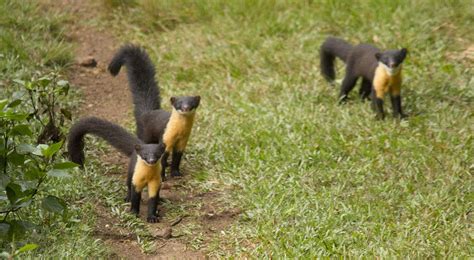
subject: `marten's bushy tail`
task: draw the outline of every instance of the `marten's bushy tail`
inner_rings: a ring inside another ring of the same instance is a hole
[[[331,82],[335,79],[335,73],[334,66],[335,56],[346,62],[350,52],[352,50],[353,46],[347,42],[338,38],[330,37],[321,45],[320,52],[320,69],[323,77],[327,80]]]
[[[152,110],[160,109],[161,105],[160,92],[157,84],[155,80],[155,68],[153,64],[145,50],[135,45],[125,45],[116,53],[109,65],[108,69],[112,75],[116,76],[119,72],[122,66],[125,65],[127,69],[127,72],[130,89],[132,93],[134,106],[134,111],[137,127],[137,134],[139,138],[143,138],[143,127],[140,119],[143,114]]]
[[[85,160],[84,151],[84,136],[87,134],[91,134],[103,138],[122,153],[130,157],[133,152],[136,144],[142,144],[143,142],[118,125],[102,119],[94,117],[88,117],[80,120],[71,127],[68,137],[68,147],[67,145],[70,160],[78,164],[83,165]]]

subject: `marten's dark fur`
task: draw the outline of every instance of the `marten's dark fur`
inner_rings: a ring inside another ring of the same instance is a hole
[[[194,120],[195,111],[199,105],[200,101],[200,96],[194,96],[172,97],[170,100],[173,107],[172,113],[161,109],[159,88],[154,78],[154,72],[155,68],[147,54],[143,49],[132,45],[126,45],[120,49],[109,65],[109,70],[112,75],[117,75],[122,65],[127,68],[129,85],[133,98],[135,106],[135,115],[137,127],[137,136],[146,143],[158,143],[163,141],[166,147],[166,151],[163,156],[162,161],[162,178],[165,179],[165,171],[169,154],[172,154],[171,173],[172,176],[181,176],[179,168],[181,159],[185,148],[187,144]]]
[[[368,98],[370,94],[378,118],[384,119],[383,102],[383,98],[386,93],[390,93],[394,112],[394,116],[404,117],[401,107],[400,86],[401,88],[401,65],[405,58],[407,53],[407,49],[382,51],[377,48],[368,44],[361,44],[354,46],[341,39],[330,37],[322,44],[320,51],[320,64],[322,76],[326,79],[331,82],[335,79],[334,61],[337,56],[346,63],[346,73],[340,89],[340,102],[344,102],[347,98],[349,93],[354,87],[359,77],[363,79],[360,91],[360,95],[362,99]]]
[[[69,132],[67,149],[68,148],[69,155],[72,161],[83,166],[85,160],[84,155],[84,136],[87,134],[92,134],[104,139],[126,156],[130,157],[134,151],[134,145],[143,143],[143,142],[123,128],[106,120],[95,117],[88,117],[80,120],[72,126]]]
[[[155,80],[155,68],[148,55],[143,49],[132,45],[125,45],[119,50],[113,58],[108,67],[108,69],[113,76],[117,75],[123,65],[127,65],[127,71],[129,86],[133,96],[134,110],[134,114],[136,121],[137,135],[141,140],[143,137],[144,126],[140,116],[146,113],[153,110],[161,109],[161,104],[160,91]]]

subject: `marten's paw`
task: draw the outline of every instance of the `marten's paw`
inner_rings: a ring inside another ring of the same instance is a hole
[[[171,176],[174,177],[181,177],[182,175],[179,170],[172,170],[171,172]]]
[[[147,222],[152,223],[158,223],[159,221],[159,220],[158,216],[148,216],[147,218]]]

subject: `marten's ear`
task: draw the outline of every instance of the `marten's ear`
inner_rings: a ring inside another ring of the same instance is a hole
[[[201,104],[200,103],[201,98],[198,94],[198,96],[195,96],[195,97],[197,101],[197,105]]]
[[[382,55],[381,53],[377,52],[376,54],[375,52],[375,57],[377,61],[380,61],[380,59]]]
[[[404,60],[408,52],[407,48],[402,48],[400,51],[402,60]]]
[[[138,151],[140,151],[142,149],[141,145],[137,144],[135,146],[135,150]]]
[[[176,101],[176,97],[172,97],[171,96],[170,101],[173,106]]]

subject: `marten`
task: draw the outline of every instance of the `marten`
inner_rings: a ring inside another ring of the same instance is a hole
[[[402,111],[400,90],[402,81],[402,64],[407,54],[407,49],[381,51],[377,47],[367,44],[361,44],[354,46],[341,39],[330,37],[322,44],[320,51],[320,65],[322,76],[331,83],[335,78],[334,61],[336,56],[346,63],[346,73],[341,86],[339,97],[339,102],[342,103],[346,101],[349,93],[354,87],[359,77],[363,78],[359,94],[363,100],[370,96],[377,118],[382,119],[385,117],[383,105],[384,96],[388,93],[390,94],[394,116],[402,118],[407,117]]]
[[[131,211],[138,216],[140,207],[141,193],[144,187],[148,185],[148,193],[149,197],[148,204],[148,211],[147,222],[158,222],[157,206],[159,198],[159,193],[161,185],[161,165],[160,161],[165,149],[163,144],[145,144],[139,139],[121,127],[108,121],[94,117],[87,117],[80,120],[71,127],[68,137],[68,151],[71,161],[80,164],[82,167],[84,163],[84,135],[91,134],[101,137],[124,154],[130,158],[127,180],[127,186],[128,188],[126,200],[131,202]]]
[[[147,143],[158,143],[162,141],[167,149],[162,158],[162,175],[163,181],[166,177],[165,170],[168,165],[167,161],[170,154],[172,155],[171,166],[171,176],[181,176],[180,169],[180,163],[190,135],[194,121],[195,112],[200,103],[200,96],[191,96],[171,97],[170,100],[173,109],[171,113],[165,110],[161,109],[161,102],[160,91],[155,80],[155,68],[148,55],[142,48],[132,45],[125,45],[119,50],[110,63],[108,67],[109,72],[114,76],[118,74],[122,66],[127,67],[127,72],[129,84],[135,106],[134,113],[136,121],[136,130],[138,138]]]

